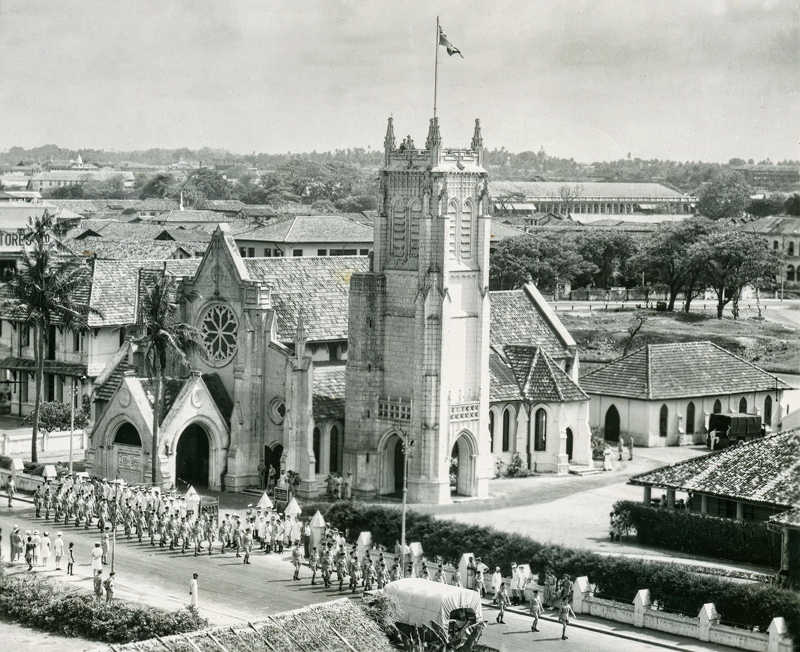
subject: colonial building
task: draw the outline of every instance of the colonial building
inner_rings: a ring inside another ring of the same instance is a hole
[[[713,413],[744,413],[760,415],[769,432],[780,424],[782,414],[781,403],[787,384],[777,377],[710,342],[688,342],[649,345],[589,373],[581,378],[581,387],[591,398],[590,423],[607,441],[617,441],[621,435],[633,438],[637,446],[663,446],[705,442],[709,415]]]

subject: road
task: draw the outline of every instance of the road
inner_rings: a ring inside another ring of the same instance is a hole
[[[194,557],[192,553],[171,552],[167,549],[153,548],[146,541],[141,544],[134,540],[118,540],[115,559],[118,597],[129,601],[145,603],[171,610],[180,608],[188,603],[188,583],[192,573],[199,573],[201,611],[214,625],[261,619],[270,614],[341,597],[338,591],[310,585],[310,572],[304,567],[300,583],[291,580],[293,570],[287,555],[255,553],[250,566],[245,566],[232,554]],[[619,633],[625,626],[597,621],[597,630],[571,628],[568,641],[561,641],[559,624],[544,621],[540,624],[541,634],[530,633],[530,618],[508,612],[505,625],[494,624],[495,610],[487,608],[485,616],[491,623],[485,630],[482,642],[499,650],[528,650],[533,643],[539,649],[573,649],[621,652],[663,649],[656,642],[670,639],[660,634],[648,644],[611,635],[612,631]],[[96,529],[88,531],[71,527],[65,528],[35,518],[32,505],[17,501],[10,510],[3,501],[0,511],[0,523],[3,533],[2,554],[5,561],[9,559],[11,525],[19,525],[22,530],[47,530],[53,539],[56,532],[63,531],[66,543],[75,542],[75,576],[67,578],[63,571],[55,571],[52,556],[49,569],[39,569],[35,571],[75,585],[86,590],[91,590],[90,551],[98,537]],[[723,649],[691,645],[684,638],[679,642],[687,650]],[[7,569],[12,573],[24,573],[25,564],[14,564]],[[580,625],[589,624],[587,619],[581,619]],[[29,649],[41,649],[37,644]]]

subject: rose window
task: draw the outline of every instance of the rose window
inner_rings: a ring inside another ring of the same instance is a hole
[[[218,366],[226,363],[232,359],[237,349],[238,322],[234,312],[226,305],[219,304],[211,307],[205,312],[201,322],[201,330],[203,338],[203,345],[207,353],[209,362]]]

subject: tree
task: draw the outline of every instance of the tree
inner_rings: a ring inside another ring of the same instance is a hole
[[[168,173],[160,173],[151,177],[145,182],[140,191],[139,199],[175,197],[179,194],[179,189],[173,175]]]
[[[774,193],[766,197],[750,200],[747,207],[747,212],[752,215],[758,217],[780,215],[785,212],[785,198],[782,194]]]
[[[530,280],[545,292],[554,292],[560,283],[571,282],[580,274],[595,273],[596,267],[592,263],[585,261],[578,251],[574,238],[565,233],[543,233],[536,236],[526,235],[510,238],[501,242],[490,259],[490,285],[492,289],[506,290],[518,288]]]
[[[23,253],[18,273],[9,280],[8,286],[13,297],[15,311],[20,318],[23,326],[33,330],[34,335],[35,385],[35,399],[32,423],[31,462],[38,462],[36,439],[39,429],[45,348],[51,325],[55,324],[71,330],[82,330],[86,328],[89,309],[88,303],[80,303],[78,297],[89,281],[89,271],[82,258],[58,255],[54,234],[55,224],[54,216],[46,211],[42,217],[31,218],[25,234],[26,247]]]
[[[717,297],[717,318],[721,320],[725,306],[732,301],[734,319],[738,318],[739,313],[738,304],[742,289],[747,285],[756,285],[767,282],[773,282],[778,273],[782,259],[781,254],[770,249],[760,236],[752,233],[730,229],[721,229],[710,233],[692,247],[692,255],[704,258],[705,264],[701,278],[704,284],[713,289]]]
[[[785,202],[784,207],[785,211],[787,215],[796,216],[800,216],[800,193],[795,192],[788,197]]]
[[[698,212],[711,220],[740,217],[748,206],[752,190],[742,176],[735,172],[726,171],[718,174],[708,183],[702,187],[698,195]]]
[[[70,429],[71,422],[70,405],[59,401],[53,401],[49,402],[43,402],[40,407],[39,426],[39,431],[50,432]],[[88,396],[84,396],[84,401],[80,408],[75,410],[74,415],[74,427],[78,429],[85,428],[89,423],[89,409]],[[23,418],[23,425],[33,425],[34,413],[30,413]]]
[[[591,286],[603,288],[608,288],[614,285],[622,285],[628,275],[630,258],[635,254],[639,246],[639,240],[627,233],[609,229],[591,229],[579,235],[577,247],[579,254],[585,262],[584,269],[575,276],[579,286]]]
[[[689,254],[691,245],[697,242],[714,229],[714,223],[704,217],[695,217],[684,221],[662,223],[631,260],[631,265],[637,274],[644,274],[649,281],[666,287],[669,295],[667,310],[672,312],[678,293],[686,290],[692,279],[697,260]]]
[[[190,368],[189,356],[193,353],[203,353],[204,349],[199,344],[201,337],[200,331],[192,325],[175,320],[185,305],[193,303],[198,297],[197,293],[182,294],[178,295],[175,278],[162,272],[151,279],[142,297],[141,314],[141,334],[130,340],[142,350],[147,374],[156,383],[153,412],[152,441],[152,459],[151,480],[154,485],[158,482],[157,474],[158,452],[158,436],[163,404],[163,393],[164,378],[169,360],[173,356],[181,365]]]
[[[181,188],[184,193],[184,201],[191,205],[198,206],[202,205],[203,199],[214,200],[224,200],[232,198],[232,187],[225,177],[218,172],[207,168],[201,168],[190,173],[186,181]]]
[[[571,186],[567,184],[565,184],[559,187],[559,197],[561,201],[562,210],[562,214],[566,214],[572,212],[573,202],[583,194],[583,187],[579,184],[575,184]]]

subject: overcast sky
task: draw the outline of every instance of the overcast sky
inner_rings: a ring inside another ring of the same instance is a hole
[[[464,59],[439,50],[439,117],[445,147],[469,144],[474,118],[481,117],[485,144],[516,152],[544,147],[547,153],[586,162],[624,157],[727,161],[731,157],[780,160],[800,158],[800,23],[796,0],[317,0],[0,0],[0,150],[53,143],[70,148],[136,149],[217,146],[239,153],[326,150],[351,147],[381,148],[387,116],[394,115],[398,138],[409,133],[421,144],[432,114],[436,16]]]

